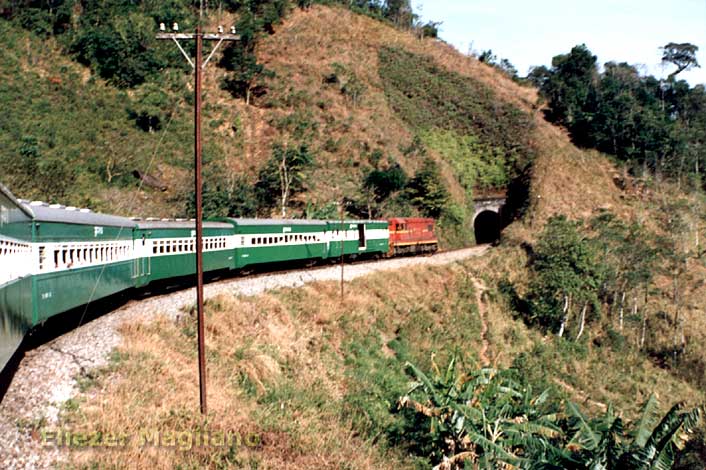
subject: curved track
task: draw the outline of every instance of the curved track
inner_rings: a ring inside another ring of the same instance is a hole
[[[97,305],[91,308],[88,316],[91,321],[38,345],[31,345],[9,378],[10,383],[0,405],[0,467],[10,469],[53,468],[53,462],[62,457],[57,449],[42,447],[39,440],[37,429],[55,424],[62,404],[77,393],[76,377],[90,375],[91,370],[107,364],[109,353],[121,343],[119,329],[122,324],[146,321],[159,315],[174,319],[184,314],[184,308],[193,304],[195,296],[194,287],[141,299],[117,302],[118,308],[107,313],[100,311],[111,307]],[[231,278],[206,284],[204,292],[207,299],[225,293],[240,295],[256,295],[267,290],[284,287],[297,287],[314,281],[334,281],[340,279],[340,265],[253,275],[242,278]],[[490,246],[484,245],[471,248],[438,253],[432,256],[397,258],[375,261],[362,261],[346,264],[344,270],[346,281],[378,271],[395,270],[420,265],[442,265],[483,254]]]

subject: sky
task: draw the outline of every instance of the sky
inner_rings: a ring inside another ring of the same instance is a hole
[[[552,58],[556,55],[569,52],[576,44],[586,44],[601,65],[608,61],[625,62],[639,66],[641,72],[665,78],[675,67],[661,64],[662,51],[658,48],[670,42],[689,42],[698,46],[697,60],[703,66],[680,74],[679,78],[687,80],[691,85],[706,84],[706,0],[469,0],[411,0],[415,11],[425,21],[442,21],[439,37],[466,54],[471,50],[477,53],[491,49],[498,59],[507,58],[517,69],[521,76],[526,75],[530,67],[536,65],[551,65]]]

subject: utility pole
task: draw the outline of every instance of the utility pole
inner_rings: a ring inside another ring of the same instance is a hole
[[[160,40],[173,40],[195,72],[194,90],[195,96],[194,119],[194,128],[195,142],[194,146],[195,162],[196,226],[196,258],[197,292],[198,351],[200,402],[200,411],[205,416],[207,412],[205,352],[203,300],[203,222],[202,199],[202,155],[201,132],[201,100],[202,72],[223,41],[238,41],[241,37],[235,34],[235,28],[231,27],[231,34],[223,34],[223,27],[219,25],[217,34],[202,34],[200,19],[195,33],[179,33],[178,23],[173,23],[173,33],[167,33],[164,23],[160,23],[160,33],[155,36]],[[193,61],[180,44],[179,40],[196,40],[196,55]],[[202,45],[204,40],[211,41],[218,41],[204,62],[202,56]]]
[[[340,287],[340,291],[341,303],[345,302],[344,301],[344,245],[346,238],[347,231],[345,230],[344,225],[345,203],[342,198],[340,205],[340,228],[342,236],[341,241],[340,265],[341,269]]]

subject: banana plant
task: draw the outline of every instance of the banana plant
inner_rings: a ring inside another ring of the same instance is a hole
[[[700,408],[685,410],[683,404],[674,405],[670,411],[660,419],[659,406],[654,395],[645,403],[640,418],[629,428],[610,406],[602,416],[588,419],[574,403],[566,402],[563,414],[550,403],[548,390],[535,396],[530,386],[522,386],[511,371],[486,368],[463,374],[459,373],[454,357],[442,372],[432,360],[432,374],[428,375],[412,364],[406,363],[407,372],[414,380],[407,394],[399,399],[399,407],[411,409],[428,417],[430,424],[429,434],[437,451],[433,456],[439,461],[435,469],[452,470],[466,468],[469,461],[474,469],[591,470],[667,470],[672,468],[677,453],[700,420]]]
[[[610,406],[604,415],[592,420],[587,419],[574,404],[568,403],[566,408],[569,417],[567,429],[567,448],[574,452],[574,461],[578,460],[581,464],[574,468],[592,470],[669,470],[674,464],[676,455],[699,422],[701,415],[701,408],[685,410],[683,404],[679,403],[673,406],[667,414],[660,419],[659,405],[655,397],[651,396],[644,405],[640,417],[629,432],[621,418],[617,417]]]
[[[410,408],[430,418],[430,434],[440,450],[442,456],[438,468],[445,469],[463,468],[464,462],[470,461],[482,468],[531,468],[532,462],[528,456],[540,456],[544,459],[557,459],[570,460],[570,453],[555,445],[552,441],[561,435],[561,430],[557,423],[558,416],[547,405],[548,392],[534,396],[530,387],[523,387],[515,380],[511,372],[489,368],[480,369],[464,375],[458,373],[454,357],[442,373],[434,364],[434,374],[430,377],[412,364],[406,364],[407,372],[414,378],[414,382],[406,395],[399,400],[400,407]]]

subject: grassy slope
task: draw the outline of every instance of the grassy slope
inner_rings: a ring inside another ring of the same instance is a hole
[[[363,175],[371,168],[366,156],[376,148],[398,161],[410,175],[422,164],[418,156],[405,156],[401,149],[410,145],[415,132],[389,108],[379,76],[377,51],[384,45],[398,47],[426,57],[456,73],[484,82],[501,98],[529,112],[536,97],[535,90],[520,87],[495,70],[471,58],[461,56],[450,47],[431,39],[420,41],[410,35],[343,9],[317,6],[306,11],[295,9],[273,35],[263,39],[258,51],[259,60],[278,75],[269,82],[270,92],[254,106],[247,106],[219,88],[224,71],[212,64],[204,74],[205,106],[204,128],[210,157],[223,165],[229,175],[242,175],[252,181],[270,153],[272,143],[304,140],[316,152],[318,165],[309,176],[309,190],[300,200],[320,206],[359,191]],[[21,162],[19,139],[26,134],[38,137],[41,153],[84,163],[89,157],[96,168],[103,168],[116,152],[128,170],[147,170],[160,176],[171,187],[166,194],[148,189],[140,193],[142,215],[173,216],[183,211],[183,188],[187,186],[192,136],[189,130],[188,78],[177,73],[165,73],[167,101],[174,105],[174,119],[166,132],[143,133],[128,119],[127,108],[139,102],[145,87],[124,94],[91,77],[89,71],[64,57],[52,41],[41,41],[3,21],[3,32],[12,38],[2,56],[2,70],[7,79],[1,90],[3,101],[30,114],[6,123],[4,137],[10,139],[3,157],[11,166]],[[127,215],[133,208],[135,181],[125,176],[109,182],[99,169],[85,177],[84,166],[77,166],[85,181],[66,190],[61,202],[88,204],[95,208]],[[366,87],[361,102],[355,105],[335,87],[321,82],[337,62],[355,75]],[[447,186],[456,202],[463,200],[463,190],[449,165],[435,154]],[[42,197],[45,188],[24,183],[19,175],[6,183],[22,197]],[[56,145],[47,141],[47,131],[65,137]],[[298,123],[309,127],[302,137],[293,127]],[[51,85],[49,77],[60,77],[62,85]],[[25,92],[31,88],[42,100]],[[52,115],[57,119],[39,125]],[[104,113],[96,122],[97,110]]]
[[[496,290],[490,271],[516,272],[522,261],[502,247],[483,260],[475,259],[445,267],[411,269],[404,272],[382,273],[351,282],[342,305],[336,283],[319,283],[297,289],[283,289],[255,297],[220,297],[207,306],[207,348],[209,352],[209,416],[206,428],[256,433],[264,438],[261,448],[240,450],[235,456],[229,448],[210,452],[146,451],[131,446],[110,453],[103,450],[75,452],[74,463],[114,465],[127,459],[152,468],[211,466],[219,469],[242,464],[245,468],[409,468],[419,461],[394,445],[406,429],[395,410],[395,401],[407,391],[408,379],[402,371],[406,360],[428,370],[434,362],[442,366],[453,351],[458,351],[464,367],[478,367],[482,328],[473,285],[476,278],[491,286],[484,296],[489,360],[500,366],[510,366],[522,353],[521,369],[537,383],[552,388],[554,396],[581,402],[589,409],[600,412],[602,404],[612,403],[630,419],[652,391],[657,393],[666,407],[678,399],[700,404],[704,393],[652,364],[639,354],[614,352],[589,342],[578,345],[543,337],[512,316]],[[84,381],[85,389],[64,413],[64,424],[75,430],[112,430],[134,434],[142,429],[177,430],[198,428],[201,424],[197,404],[194,318],[186,315],[177,325],[159,320],[148,325],[125,326],[125,342],[114,355],[113,365]]]

